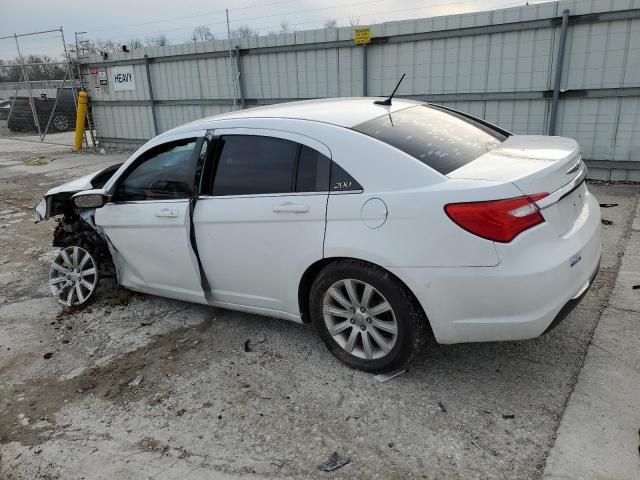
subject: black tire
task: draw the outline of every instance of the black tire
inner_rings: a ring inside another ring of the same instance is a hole
[[[56,113],[51,121],[55,131],[62,132],[71,130],[72,122],[65,114]]]
[[[323,269],[313,282],[310,293],[310,313],[314,327],[329,350],[340,360],[353,368],[369,372],[378,373],[392,371],[404,368],[423,345],[428,329],[424,313],[411,293],[401,282],[388,272],[376,266],[355,260],[341,260],[332,263]],[[394,345],[388,353],[379,358],[365,359],[350,353],[338,344],[329,332],[323,313],[325,295],[331,286],[344,279],[352,279],[369,284],[385,297],[393,310],[397,327],[397,336]]]

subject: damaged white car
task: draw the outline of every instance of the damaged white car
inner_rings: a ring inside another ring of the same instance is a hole
[[[120,285],[136,291],[303,322],[312,322],[329,349],[349,366],[369,371],[385,371],[405,366],[429,333],[440,343],[527,339],[538,336],[555,326],[591,285],[601,254],[599,206],[585,185],[586,169],[575,141],[561,137],[516,136],[484,121],[444,107],[405,100],[375,102],[369,98],[305,101],[233,112],[190,123],[153,138],[123,163],[49,191],[37,209],[38,219],[59,218],[53,242],[62,249],[52,265],[49,281],[52,293],[65,305],[81,305],[91,297],[101,276],[115,274]]]

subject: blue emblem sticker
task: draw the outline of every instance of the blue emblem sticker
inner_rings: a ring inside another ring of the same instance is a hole
[[[580,254],[576,254],[570,258],[570,266],[573,267],[582,260],[582,258]]]

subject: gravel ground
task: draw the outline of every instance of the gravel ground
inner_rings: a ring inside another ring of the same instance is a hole
[[[619,268],[619,256],[627,240],[638,190],[635,186],[590,185],[600,202],[620,204],[603,210],[603,217],[614,222],[603,227],[604,250],[601,273],[582,304],[553,333],[532,341],[440,346],[430,343],[406,374],[378,384],[371,375],[351,370],[332,357],[309,326],[128,292],[105,285],[91,304],[84,309],[64,310],[47,291],[48,265],[55,251],[51,246],[52,222],[33,224],[32,209],[45,189],[123,159],[126,155],[77,155],[64,148],[0,139],[0,478],[5,479],[337,478],[520,479],[540,478],[559,422],[582,365],[591,336],[608,299]],[[351,459],[349,464],[329,474],[317,470],[334,450]],[[140,374],[143,379],[137,387],[127,385]]]

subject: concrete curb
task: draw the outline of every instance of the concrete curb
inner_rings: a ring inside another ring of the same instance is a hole
[[[640,206],[636,205],[636,213],[609,305],[603,313],[595,331],[576,385],[568,403],[558,430],[555,443],[548,457],[544,475],[544,479],[596,479],[635,480],[640,478],[640,291],[631,287],[640,284]]]

